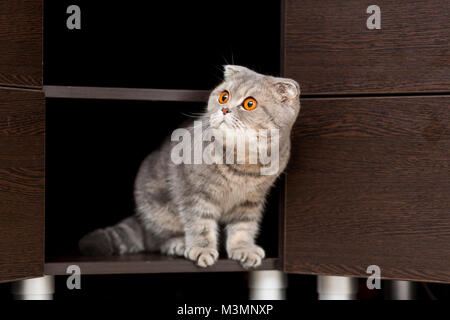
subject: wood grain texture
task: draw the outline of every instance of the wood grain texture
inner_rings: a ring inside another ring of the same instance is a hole
[[[339,0],[335,1],[313,0],[285,0],[284,21],[284,75],[295,79],[301,84],[303,94],[405,93],[412,92],[450,92],[450,53],[449,49],[450,23],[448,16],[450,2],[446,0],[424,0],[404,1],[382,0],[375,2],[381,8],[381,30],[367,30],[366,21],[369,16],[366,12],[367,7],[375,3],[367,0]]]
[[[43,274],[44,252],[44,208],[45,186],[45,125],[44,96],[43,92],[31,90],[7,89],[0,89],[0,282],[39,276]]]
[[[137,274],[160,273],[181,273],[204,272],[242,272],[249,271],[242,268],[238,262],[228,259],[220,259],[212,266],[206,269],[195,266],[192,262],[182,258],[177,258],[165,256],[158,254],[132,254],[134,255],[103,257],[85,257],[76,255],[63,257],[49,258],[45,264],[45,274],[50,275],[66,275],[67,267],[71,265],[78,265],[83,275],[94,274]],[[277,258],[267,258],[263,260],[262,265],[256,270],[272,270],[280,268]]]
[[[6,1],[0,1],[0,85],[5,85],[31,87],[42,87],[43,70],[42,66],[43,56],[43,46],[42,41],[43,27],[42,0],[10,0]]]
[[[287,174],[284,269],[288,272],[299,273],[341,275],[367,277],[366,268],[370,265],[379,265],[383,278],[443,282],[450,282],[450,96],[373,98],[304,99],[300,116],[293,130],[292,155]]]
[[[82,99],[118,100],[160,101],[200,102],[207,102],[210,92],[209,90],[187,90],[165,89],[122,88],[116,87],[89,87],[67,86],[44,86],[44,91],[47,98],[59,98]]]

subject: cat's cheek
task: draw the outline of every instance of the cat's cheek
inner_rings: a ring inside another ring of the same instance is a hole
[[[209,120],[209,123],[212,128],[217,128],[217,124],[218,124],[216,119],[212,116],[211,116]]]
[[[220,124],[220,122],[216,120],[212,120],[211,119],[210,124],[211,127],[216,129],[219,128]]]

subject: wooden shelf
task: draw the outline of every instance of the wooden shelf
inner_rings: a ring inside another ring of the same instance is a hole
[[[68,266],[73,265],[79,266],[82,274],[86,275],[113,274],[138,274],[161,273],[181,273],[204,272],[242,272],[249,271],[242,268],[238,262],[227,259],[219,259],[213,267],[205,268],[196,267],[192,262],[182,258],[177,258],[164,256],[157,254],[135,254],[133,255],[102,257],[87,257],[74,255],[47,259],[44,269],[45,275],[67,275],[66,271]],[[267,270],[280,269],[279,258],[266,258],[257,270]]]
[[[206,102],[210,93],[208,90],[185,90],[163,89],[131,88],[107,87],[92,87],[70,86],[44,86],[44,90],[46,98],[89,99],[118,100],[162,101],[171,101],[194,102]]]

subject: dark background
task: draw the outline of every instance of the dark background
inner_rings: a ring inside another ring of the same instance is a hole
[[[195,1],[158,3],[153,1],[128,1],[126,5],[107,1],[45,1],[44,62],[44,85],[102,86],[210,90],[222,81],[223,64],[240,64],[266,74],[279,75],[280,57],[280,5],[276,0],[265,3],[253,1]],[[205,103],[52,99],[46,99],[46,258],[76,254],[78,240],[86,233],[96,228],[111,225],[134,213],[133,185],[138,166],[147,154],[159,147],[159,143],[185,120],[203,111]],[[159,299],[209,299],[230,298],[247,299],[247,273],[232,273],[219,273],[98,276],[83,276],[82,291],[70,291],[65,288],[66,277],[56,277],[56,299],[73,298],[85,299],[145,297]],[[270,195],[258,243],[264,247],[268,257],[278,257],[278,185]],[[75,3],[81,7],[81,30],[67,30],[66,25],[66,7]],[[305,277],[310,283],[314,283],[314,277]],[[314,295],[314,289],[308,293]]]
[[[96,0],[92,1],[48,1],[44,1],[44,80],[44,84],[162,88],[211,89],[220,82],[222,75],[222,65],[235,63],[252,68],[257,71],[275,75],[279,74],[280,40],[280,1],[175,1],[138,1],[116,2]],[[81,8],[81,30],[69,30],[66,26],[66,8],[74,3]]]

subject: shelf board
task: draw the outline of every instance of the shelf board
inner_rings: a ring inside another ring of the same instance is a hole
[[[199,102],[206,102],[210,93],[208,90],[186,90],[164,89],[130,88],[108,87],[94,87],[72,86],[49,86],[43,86],[46,98],[88,99],[119,100],[161,101]]]
[[[212,266],[208,268],[202,268],[195,266],[192,262],[182,258],[177,258],[165,256],[157,254],[144,254],[136,254],[120,256],[96,257],[87,257],[74,255],[47,259],[44,268],[45,275],[67,275],[66,271],[68,266],[73,265],[79,266],[82,274],[86,275],[113,274],[138,274],[161,273],[182,273],[205,272],[242,272],[249,271],[242,268],[238,262],[227,259],[220,259]],[[279,258],[265,258],[261,266],[255,270],[269,270],[280,269]]]

